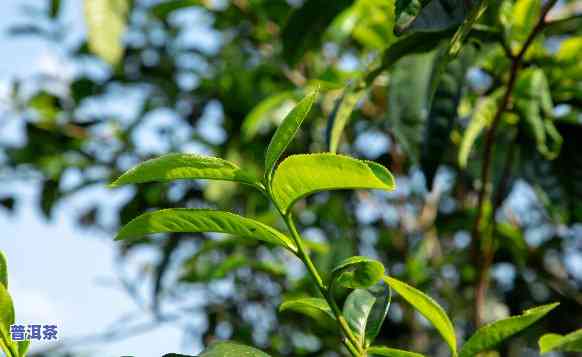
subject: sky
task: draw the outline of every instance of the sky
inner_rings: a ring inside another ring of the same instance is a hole
[[[112,237],[108,237],[76,227],[72,213],[79,208],[79,199],[58,205],[56,217],[48,223],[34,205],[38,192],[30,188],[36,186],[24,182],[7,184],[0,176],[0,197],[5,193],[19,192],[24,199],[20,202],[14,215],[0,208],[0,248],[7,255],[9,267],[9,291],[15,303],[17,324],[56,324],[61,342],[96,333],[110,332],[115,321],[125,314],[137,311],[135,305],[123,291],[102,282],[115,281],[114,264],[116,247]],[[34,72],[59,70],[59,55],[58,50],[39,40],[25,37],[14,38],[6,35],[6,28],[24,18],[22,11],[23,5],[39,5],[39,0],[4,0],[0,25],[0,91],[5,91],[10,79],[29,76]],[[183,347],[181,331],[172,325],[163,325],[155,330],[117,342],[85,345],[75,349],[101,356],[135,355],[140,356],[160,356],[167,352],[190,353],[194,352]],[[82,36],[84,32],[82,1],[78,0],[65,1],[64,18],[70,25],[72,30]],[[31,352],[44,350],[49,347],[48,343],[34,341],[31,346]],[[93,195],[116,195],[103,189],[89,193]],[[0,125],[0,137],[11,135],[6,126]],[[0,123],[5,120],[0,103]]]

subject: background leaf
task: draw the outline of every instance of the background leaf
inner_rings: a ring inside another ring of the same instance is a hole
[[[303,298],[299,298],[287,300],[283,301],[279,308],[279,311],[284,312],[282,311],[290,310],[302,313],[309,316],[313,316],[313,310],[324,314],[331,319],[335,321],[335,316],[333,312],[325,299],[319,298],[315,298],[305,297]]]
[[[327,126],[326,133],[326,140],[330,152],[335,153],[337,152],[342,134],[345,127],[349,121],[355,107],[358,102],[366,92],[366,90],[360,89],[359,90],[355,89],[353,84],[347,86],[344,90],[342,94],[337,100],[334,108],[330,115]]]
[[[273,136],[267,148],[265,162],[265,173],[266,177],[270,177],[271,172],[279,159],[289,144],[293,139],[302,123],[309,113],[313,104],[317,98],[318,90],[316,90],[308,95],[297,104],[286,117]]]
[[[552,351],[577,352],[582,352],[582,329],[573,332],[566,335],[552,334],[546,334],[541,337],[538,342],[539,343],[540,351],[543,354]]]
[[[123,38],[126,26],[126,17],[129,10],[129,2],[125,0],[85,0],[85,18],[88,29],[88,42],[90,50],[110,64],[115,65],[121,60],[124,51]]]
[[[4,285],[7,290],[8,287],[8,278],[7,261],[6,257],[3,251],[0,251],[0,284]]]

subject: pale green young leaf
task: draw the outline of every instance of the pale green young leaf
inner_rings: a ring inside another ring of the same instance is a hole
[[[328,125],[326,131],[326,136],[329,152],[336,153],[338,148],[341,137],[345,127],[349,120],[356,105],[366,91],[365,89],[356,89],[354,84],[347,86],[342,94],[337,100],[334,108],[328,120]]]
[[[353,256],[342,261],[342,262],[332,269],[329,281],[329,285],[332,286],[336,283],[347,288],[367,288],[377,283],[384,275],[384,268],[383,264],[376,260],[362,256]]]
[[[5,285],[0,283],[0,339],[2,342],[2,348],[7,355],[17,357],[18,355],[18,348],[16,344],[12,339],[9,332],[10,330],[10,325],[14,324],[15,319],[15,315],[13,303],[10,295]]]
[[[481,99],[478,103],[475,108],[470,122],[463,134],[458,155],[458,163],[463,168],[467,166],[469,156],[475,142],[482,131],[491,124],[497,109],[497,103],[499,92],[496,92],[491,96]]]
[[[294,299],[286,300],[279,306],[279,311],[283,312],[289,310],[297,312],[304,314],[308,316],[318,316],[313,313],[315,312],[317,314],[322,313],[326,316],[335,321],[335,317],[330,307],[325,299],[319,298],[315,298],[305,297],[303,298],[298,298]]]
[[[553,333],[543,335],[538,342],[540,349],[540,353],[542,354],[553,351],[576,352],[582,352],[582,328],[575,331],[566,335],[553,334]]]
[[[391,277],[384,277],[386,283],[428,320],[429,320],[439,332],[449,346],[454,356],[457,354],[456,337],[454,327],[452,323],[444,310],[437,302],[427,295],[407,284]]]
[[[121,60],[124,50],[123,41],[123,37],[126,27],[126,18],[129,8],[129,1],[125,0],[85,0],[85,20],[87,25],[88,35],[88,45],[90,50],[98,56],[110,64],[115,65]]]
[[[560,304],[554,303],[541,306],[524,311],[522,315],[516,316],[494,322],[478,329],[463,346],[458,357],[471,357],[480,352],[488,350],[509,337],[523,330],[533,324]]]
[[[116,187],[128,184],[151,182],[163,182],[182,179],[204,179],[234,181],[258,187],[260,185],[255,177],[251,174],[241,169],[235,164],[219,158],[188,154],[173,153],[146,161],[129,170],[112,183],[110,187]]]
[[[295,136],[302,123],[309,113],[318,95],[318,89],[309,94],[298,103],[285,118],[273,136],[267,148],[265,162],[265,173],[266,177],[270,177],[272,171],[277,162]]]
[[[199,355],[199,357],[266,357],[270,357],[269,355],[259,350],[252,347],[229,341],[220,341],[212,344]]]
[[[363,289],[355,289],[347,297],[343,307],[343,315],[357,340],[359,345],[363,347],[366,343],[366,328],[370,314],[375,303],[376,299],[371,293]]]
[[[1,251],[0,252],[0,284],[3,284],[7,289],[8,287],[8,279],[7,262],[5,254]]]
[[[245,141],[251,140],[257,133],[261,127],[267,123],[274,123],[276,118],[282,107],[288,103],[294,104],[296,95],[294,91],[287,91],[274,94],[266,98],[254,107],[248,115],[244,118],[241,128],[242,136]],[[282,113],[281,116],[286,114]]]
[[[424,357],[424,355],[418,353],[397,349],[381,346],[373,346],[369,348],[368,347],[367,352],[369,357],[379,356],[392,357]]]
[[[178,208],[174,209],[166,209],[142,214],[121,228],[115,240],[139,237],[155,233],[186,232],[190,233],[207,232],[225,233],[247,238],[255,239],[282,246],[294,252],[296,248],[292,241],[282,233],[260,222],[228,212],[204,209],[195,209]]]
[[[19,354],[20,357],[24,357],[26,354],[29,348],[31,340],[26,340],[22,341],[17,342],[17,346]]]
[[[391,190],[395,188],[394,178],[386,168],[379,164],[370,161],[358,160],[350,157],[328,153],[293,155],[285,159],[275,171],[272,182],[272,193],[274,201],[285,214],[296,201],[312,193],[328,190],[353,189],[370,189]]]

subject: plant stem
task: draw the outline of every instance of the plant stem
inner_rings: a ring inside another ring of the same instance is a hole
[[[290,211],[289,213],[282,215],[296,245],[298,249],[298,257],[305,265],[309,273],[316,284],[320,292],[326,300],[338,322],[341,331],[346,338],[343,341],[346,347],[354,357],[363,357],[365,355],[361,347],[336,303],[327,287],[326,287],[320,274],[310,257],[303,243],[302,238],[293,221]]]
[[[482,249],[481,227],[485,203],[489,194],[489,183],[495,135],[503,114],[507,109],[510,102],[512,92],[516,82],[518,73],[525,55],[537,35],[542,31],[545,24],[546,15],[557,2],[557,0],[550,0],[542,9],[540,17],[534,28],[528,36],[521,49],[517,55],[511,58],[512,61],[508,83],[500,104],[493,118],[492,123],[487,132],[481,170],[481,187],[478,194],[477,215],[472,230],[472,236],[471,247],[473,258],[475,262],[480,262],[478,278],[475,290],[474,323],[476,327],[482,326],[483,321],[483,317],[489,278],[489,268],[493,259],[494,252],[487,249]],[[495,209],[492,213],[495,220]]]

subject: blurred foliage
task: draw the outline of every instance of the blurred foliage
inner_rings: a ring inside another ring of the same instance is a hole
[[[76,213],[79,224],[112,237],[120,226],[151,207],[213,207],[242,213],[283,229],[264,197],[243,184],[186,182],[142,185],[139,190],[123,188],[123,203],[112,208],[105,186],[134,164],[165,152],[196,152],[221,157],[258,171],[274,129],[300,96],[319,85],[322,95],[289,148],[290,153],[328,151],[329,142],[335,142],[333,150],[382,163],[396,175],[398,188],[395,192],[320,193],[296,205],[298,220],[317,266],[326,272],[347,256],[362,255],[380,259],[390,273],[435,297],[453,318],[461,336],[473,333],[472,313],[480,264],[469,249],[476,214],[485,139],[512,69],[510,65],[540,17],[541,1],[494,0],[458,40],[462,45],[459,56],[449,56],[450,41],[479,1],[305,0],[96,1],[103,7],[121,3],[103,23],[89,23],[89,43],[74,38],[63,14],[65,0],[53,0],[30,12],[30,22],[11,25],[10,36],[36,36],[61,50],[67,73],[37,74],[12,82],[9,95],[10,111],[0,117],[0,130],[16,129],[23,141],[0,135],[0,179],[3,185],[22,180],[38,188],[38,208],[51,220],[59,203],[90,193],[84,209]],[[525,54],[512,96],[496,130],[491,167],[491,202],[485,206],[487,237],[494,252],[485,307],[486,321],[517,314],[532,306],[557,301],[562,304],[535,327],[499,347],[502,356],[519,356],[547,330],[563,336],[579,328],[582,320],[582,160],[579,141],[582,136],[582,10],[576,1],[562,1],[550,11],[545,24]],[[215,234],[175,235],[168,240],[144,239],[119,246],[120,266],[145,250],[155,252],[136,275],[124,277],[125,286],[154,322],[179,321],[194,349],[225,338],[257,346],[269,354],[284,356],[337,356],[340,348],[334,331],[322,318],[315,324],[290,311],[276,312],[282,299],[316,294],[299,262],[277,248],[260,247],[236,238],[219,239]],[[392,346],[405,347],[434,356],[447,356],[446,347],[418,315],[396,300],[376,341]],[[1,214],[9,214],[19,207],[20,195],[1,191]],[[341,123],[343,134],[330,140],[327,120]],[[337,119],[343,98],[353,101]]]

